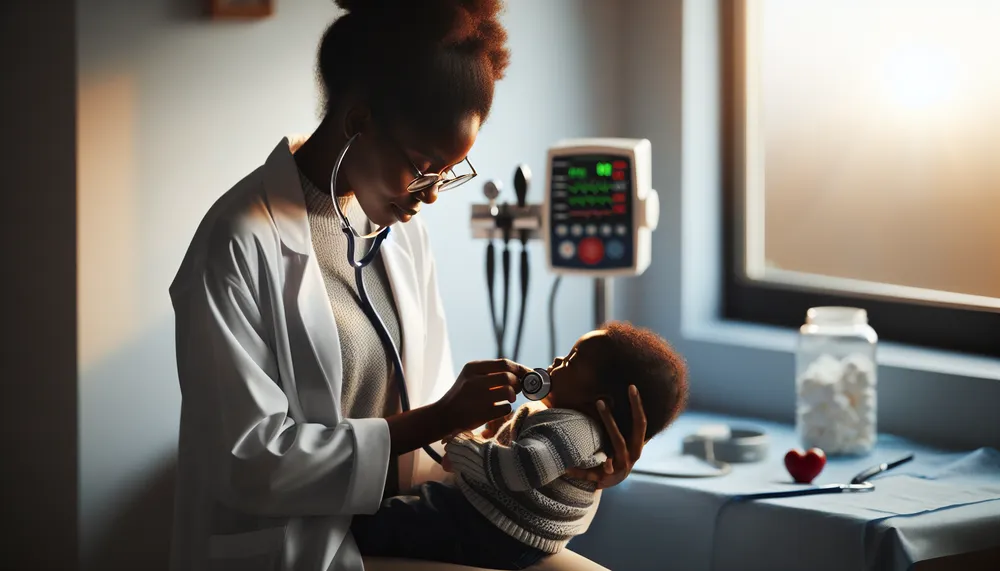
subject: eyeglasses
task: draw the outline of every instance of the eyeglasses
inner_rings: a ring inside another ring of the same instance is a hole
[[[417,175],[407,186],[407,191],[411,193],[415,193],[424,191],[437,185],[437,192],[444,192],[455,188],[464,184],[476,176],[477,172],[467,156],[460,164],[467,164],[472,173],[456,174],[453,167],[441,173],[423,173],[407,156],[407,160],[414,171]]]
[[[471,171],[470,173],[457,174],[454,167],[440,173],[424,173],[414,164],[398,141],[385,130],[386,137],[404,158],[416,174],[415,178],[406,186],[407,192],[414,193],[426,191],[436,185],[438,193],[451,190],[467,182],[478,175],[468,156],[458,165],[466,164]]]

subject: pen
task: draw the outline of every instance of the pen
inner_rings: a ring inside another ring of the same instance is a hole
[[[912,460],[915,456],[912,453],[902,458],[888,463],[880,464],[867,469],[860,473],[851,480],[851,484],[859,484],[864,482],[881,473],[905,463]]]

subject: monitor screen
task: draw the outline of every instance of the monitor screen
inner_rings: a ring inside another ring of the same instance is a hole
[[[633,244],[632,179],[632,165],[628,156],[616,155],[593,154],[589,155],[566,155],[554,157],[551,166],[551,187],[549,191],[550,208],[549,212],[553,263],[562,267],[603,269],[632,267],[634,261]]]

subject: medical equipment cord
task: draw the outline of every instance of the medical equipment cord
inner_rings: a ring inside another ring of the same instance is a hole
[[[556,338],[555,311],[555,300],[558,289],[562,279],[562,275],[557,275],[554,280],[551,287],[548,302],[549,341],[551,358],[554,361],[557,355]]]
[[[495,275],[496,271],[495,248],[493,240],[489,238],[486,253],[486,273],[489,310],[492,328],[496,344],[496,349],[498,358],[502,358],[503,350],[503,333],[498,322],[495,305]]]
[[[410,410],[408,394],[401,358],[385,324],[376,310],[368,296],[363,277],[363,271],[376,257],[391,228],[388,225],[369,235],[361,236],[356,233],[341,209],[335,192],[337,173],[351,143],[358,137],[357,133],[348,140],[336,161],[331,176],[330,190],[332,200],[341,222],[341,228],[347,237],[348,245],[347,259],[355,271],[355,278],[359,299],[366,314],[376,329],[384,348],[388,352],[394,368],[402,411],[405,412]],[[359,260],[355,260],[356,241],[359,237],[365,239],[373,237],[374,241],[368,252]],[[423,450],[436,462],[440,464],[443,458],[429,445],[423,445]]]
[[[504,358],[503,345],[505,339],[508,321],[508,309],[510,278],[510,250],[509,246],[511,229],[509,227],[505,227],[503,233],[504,249],[502,253],[503,289],[502,319],[499,330],[498,359]]]

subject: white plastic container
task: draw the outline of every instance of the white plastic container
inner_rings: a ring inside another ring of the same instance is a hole
[[[816,307],[808,310],[805,323],[800,329],[796,359],[796,429],[802,445],[806,448],[818,447],[828,455],[864,455],[872,450],[877,440],[877,334],[868,323],[867,312],[863,309],[848,307]]]

